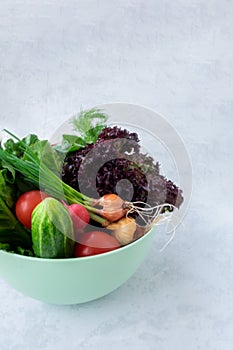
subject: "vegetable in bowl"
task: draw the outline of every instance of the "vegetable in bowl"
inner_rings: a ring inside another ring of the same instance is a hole
[[[82,257],[107,252],[103,249],[81,249],[87,247],[103,245],[103,237],[107,237],[110,242],[118,242],[107,250],[118,249],[131,243],[147,233],[157,222],[161,218],[181,205],[183,200],[182,191],[170,180],[160,174],[159,162],[154,162],[152,157],[142,152],[138,135],[120,127],[106,125],[107,117],[101,110],[93,109],[87,111],[83,111],[73,120],[73,124],[77,131],[77,135],[63,135],[62,141],[52,146],[48,140],[41,140],[35,135],[29,135],[21,140],[6,130],[10,137],[5,144],[0,147],[0,191],[0,248],[18,254],[30,255],[34,257],[55,259],[62,258]],[[36,192],[41,197],[28,212],[27,223],[19,214],[18,206],[22,198],[30,196]],[[60,215],[55,215],[55,206]],[[67,225],[62,225],[63,220]],[[64,238],[62,243],[62,234]]]

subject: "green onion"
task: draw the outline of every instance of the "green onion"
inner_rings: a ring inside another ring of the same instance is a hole
[[[105,219],[95,213],[97,209],[91,207],[92,199],[77,191],[65,183],[40,160],[37,156],[25,143],[21,141],[21,146],[27,159],[18,158],[18,157],[0,148],[0,159],[5,162],[9,164],[17,171],[22,174],[25,178],[42,191],[43,191],[59,200],[64,200],[70,204],[78,203],[82,205],[88,209],[91,218],[95,221],[105,226],[107,223]],[[5,130],[8,134],[20,141],[18,138],[7,130]]]

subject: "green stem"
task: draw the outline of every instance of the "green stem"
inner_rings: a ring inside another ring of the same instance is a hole
[[[93,220],[104,225],[106,224],[106,220],[96,213],[96,209],[89,205],[94,201],[87,196],[77,191],[65,183],[44,164],[40,161],[36,155],[25,145],[21,146],[29,160],[24,160],[13,155],[7,152],[0,149],[0,158],[13,166],[15,170],[19,172],[25,177],[31,181],[37,187],[51,195],[60,200],[66,200],[69,204],[78,203],[86,207],[88,210]],[[11,136],[15,136],[14,135],[10,133]]]
[[[94,212],[89,212],[90,218],[95,221],[99,223],[104,227],[106,227],[109,223],[109,221],[100,216],[93,213]]]

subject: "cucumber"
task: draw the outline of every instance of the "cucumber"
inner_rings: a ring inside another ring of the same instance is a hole
[[[73,256],[74,246],[74,238],[73,223],[69,213],[62,203],[55,199],[50,197],[44,199],[41,203],[37,205],[32,214],[32,245],[35,256],[42,258],[68,258]]]

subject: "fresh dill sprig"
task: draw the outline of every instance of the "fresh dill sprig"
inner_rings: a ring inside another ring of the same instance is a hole
[[[108,116],[99,109],[91,108],[93,109],[85,110],[81,110],[79,114],[73,118],[72,123],[74,127],[75,131],[79,132],[81,137],[85,140],[86,143],[95,143],[97,139],[99,134],[104,127],[106,127],[106,122],[108,118]]]

